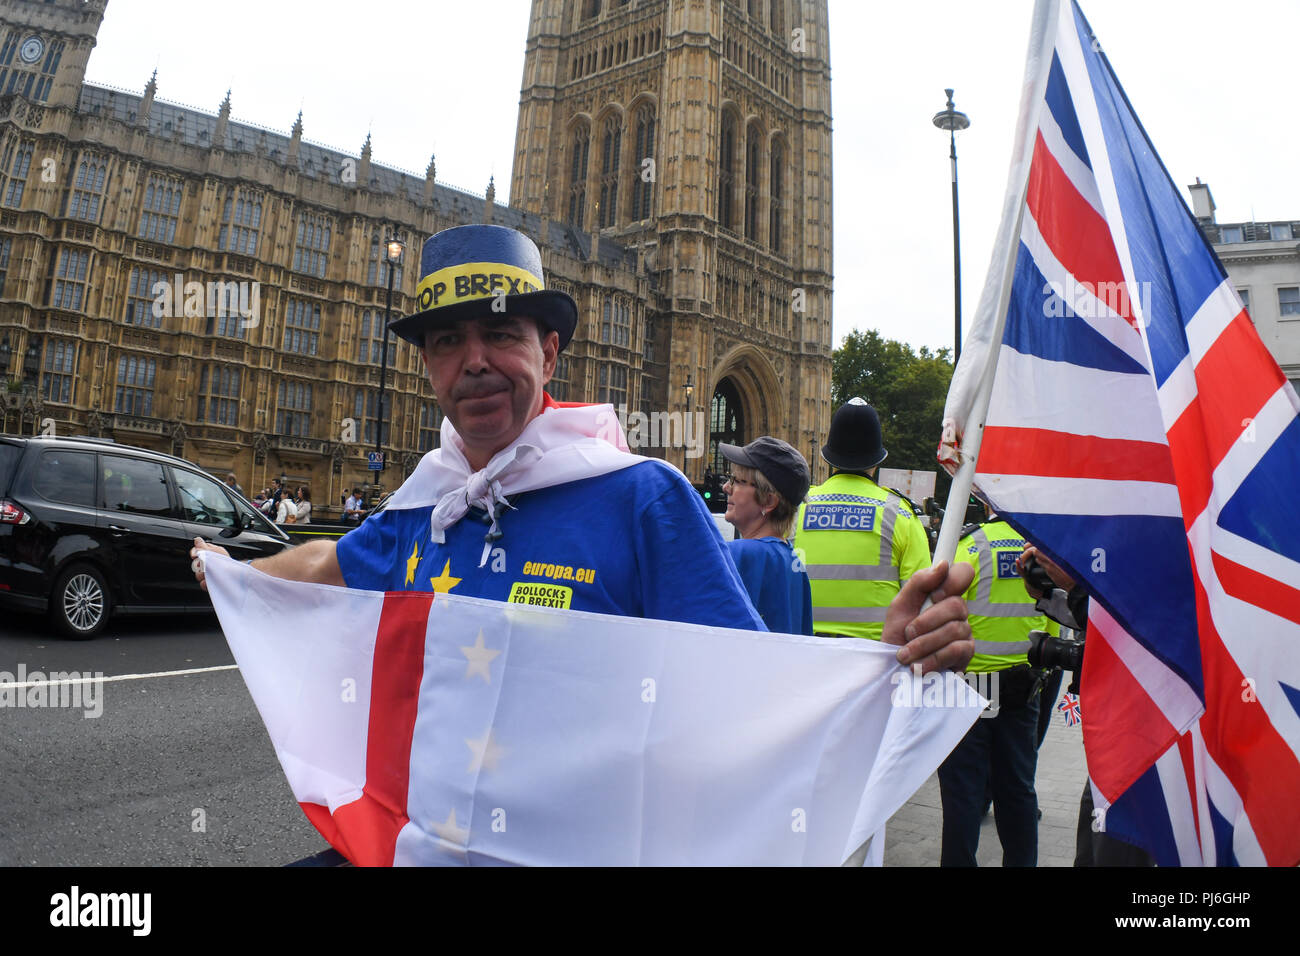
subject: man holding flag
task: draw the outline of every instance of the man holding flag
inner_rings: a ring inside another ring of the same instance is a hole
[[[1232,285],[1159,159],[1078,5],[1070,0],[1039,0],[1035,8],[1020,121],[994,261],[949,394],[939,458],[954,475],[953,496],[961,501],[973,483],[997,511],[1091,594],[1081,706],[1097,828],[1149,850],[1159,864],[1298,864],[1300,854],[1300,653],[1300,556],[1294,532],[1300,521],[1293,477],[1300,472],[1300,400],[1263,346]],[[935,556],[951,555],[956,533],[945,524]]]
[[[840,864],[861,854],[882,860],[884,823],[940,763],[984,705],[976,695],[949,696],[946,703],[916,707],[900,678],[965,664],[972,651],[962,594],[972,575],[965,565],[919,571],[890,606],[883,637],[899,650],[764,631],[711,519],[684,476],[662,462],[635,457],[609,428],[610,406],[561,407],[542,391],[578,320],[570,297],[543,289],[540,256],[532,241],[510,229],[475,225],[448,230],[425,241],[419,294],[422,311],[393,323],[396,332],[421,347],[431,384],[446,414],[442,447],[426,456],[387,507],[340,540],[304,545],[243,569],[196,540],[195,561],[296,798],[315,826],[350,861],[365,864]],[[926,675],[932,684],[960,683],[947,673]]]
[[[428,590],[520,603],[764,631],[711,518],[684,476],[661,461],[636,456],[607,441],[609,417],[603,407],[556,403],[543,389],[578,322],[576,303],[564,292],[544,289],[540,252],[524,234],[500,226],[468,225],[442,231],[424,242],[417,296],[422,310],[392,323],[393,331],[421,349],[430,382],[446,416],[442,447],[428,454],[383,511],[337,541],[311,542],[255,562],[255,568],[276,577],[379,591]],[[900,663],[921,663],[924,670],[961,667],[973,652],[961,599],[970,571],[937,567],[923,573],[892,605],[887,643],[906,644],[898,653]],[[930,592],[948,596],[922,614],[919,609]],[[194,550],[222,550],[197,538]]]

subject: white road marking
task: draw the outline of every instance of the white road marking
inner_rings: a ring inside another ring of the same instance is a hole
[[[232,670],[237,670],[239,666],[233,664],[201,668],[139,674],[133,674],[60,680],[56,681],[29,681],[18,683],[0,682],[3,686],[15,688],[23,688],[83,684],[87,683],[132,680],[174,676]]]

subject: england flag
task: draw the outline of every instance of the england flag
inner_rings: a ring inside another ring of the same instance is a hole
[[[310,820],[335,848],[357,865],[840,865],[871,838],[868,862],[882,862],[884,823],[930,777],[988,703],[954,673],[916,675],[897,664],[894,648],[874,642],[762,633],[527,606],[439,593],[382,593],[278,580],[212,552],[202,552],[207,583],[222,626],[296,799]]]

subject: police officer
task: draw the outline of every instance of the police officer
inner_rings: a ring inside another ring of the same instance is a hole
[[[1008,524],[993,517],[987,522],[965,526],[955,559],[974,565],[977,574],[965,594],[976,649],[966,674],[982,675],[971,682],[992,702],[939,769],[943,821],[941,866],[974,866],[987,792],[992,794],[996,826],[1003,851],[1003,866],[1035,866],[1037,861],[1037,806],[1034,785],[1042,672],[1030,668],[1027,659],[1029,631],[1039,629],[1056,636],[1060,627],[1036,610],[1015,565],[1025,540]]]
[[[835,412],[821,457],[834,469],[828,481],[811,489],[796,518],[795,548],[806,564],[812,595],[815,634],[880,639],[887,606],[908,578],[931,563],[923,524],[899,494],[874,482],[877,467],[886,457],[878,414],[865,400],[855,397]]]

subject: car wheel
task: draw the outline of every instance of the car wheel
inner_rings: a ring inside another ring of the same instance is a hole
[[[91,566],[80,564],[69,568],[61,575],[51,597],[50,612],[55,626],[64,636],[76,640],[90,639],[99,633],[107,622],[111,608],[111,601],[107,584],[102,574]]]

